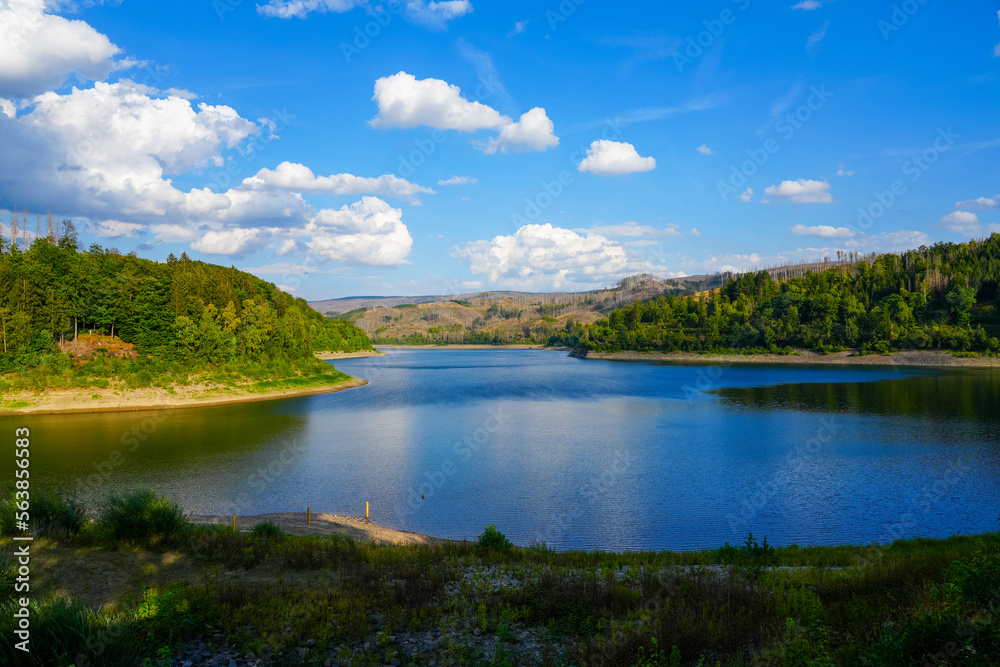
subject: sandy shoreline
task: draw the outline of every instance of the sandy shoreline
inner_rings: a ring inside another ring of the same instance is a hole
[[[378,356],[382,356],[385,354],[377,350],[372,351],[346,352],[318,352],[314,355],[319,359],[324,361],[342,359],[360,358]]]
[[[264,401],[330,393],[367,385],[367,380],[352,378],[328,386],[299,389],[286,389],[267,392],[250,392],[238,387],[207,387],[200,385],[174,387],[173,394],[164,389],[150,388],[117,392],[113,389],[74,389],[52,390],[36,394],[25,392],[0,396],[0,416],[57,414],[179,409]]]
[[[944,367],[959,368],[1000,368],[1000,358],[990,357],[958,357],[948,353],[918,350],[901,352],[893,355],[878,355],[852,356],[852,352],[839,352],[826,355],[801,349],[797,355],[708,355],[680,352],[667,353],[630,351],[610,353],[590,352],[584,357],[589,360],[648,361],[684,363],[743,364],[779,364],[794,365],[809,364],[832,365],[888,366]]]
[[[371,541],[381,544],[443,544],[451,541],[411,532],[392,529],[372,524],[366,524],[363,519],[313,512],[310,526],[307,522],[307,514],[303,512],[293,513],[287,512],[245,516],[237,515],[236,520],[237,530],[243,532],[250,531],[256,524],[267,521],[277,524],[287,533],[293,535],[327,535],[338,532],[358,541]],[[232,526],[233,516],[217,515],[192,515],[187,518],[194,523]]]

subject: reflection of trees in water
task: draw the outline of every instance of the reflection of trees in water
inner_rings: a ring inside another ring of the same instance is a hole
[[[112,491],[137,486],[158,487],[169,480],[191,479],[226,462],[240,470],[255,471],[270,461],[268,454],[290,440],[297,441],[307,418],[298,414],[283,414],[280,404],[249,403],[207,408],[20,417],[30,427],[39,446],[32,459],[32,473],[45,482],[41,485],[71,490],[92,506]]]
[[[723,388],[712,392],[728,403],[748,408],[891,415],[973,418],[980,420],[995,420],[1000,418],[1000,374],[993,371],[973,372],[967,372],[871,382],[796,384],[740,388]]]

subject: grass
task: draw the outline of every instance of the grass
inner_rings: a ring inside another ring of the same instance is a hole
[[[99,538],[105,542],[154,546],[175,543],[185,537],[190,525],[180,507],[147,488],[109,496],[101,508],[98,529],[103,533]]]
[[[38,392],[56,389],[113,389],[126,391],[153,387],[169,390],[175,387],[202,384],[244,388],[260,391],[267,391],[266,383],[274,381],[276,388],[285,388],[281,383],[290,383],[287,388],[318,385],[338,382],[347,377],[329,365],[312,357],[294,360],[273,359],[261,362],[235,361],[219,364],[177,361],[145,356],[132,360],[97,355],[86,364],[74,366],[70,363],[68,355],[52,355],[66,362],[57,364],[45,364],[0,376],[0,395],[21,392]],[[27,402],[7,400],[0,407],[15,409],[29,406]],[[87,393],[96,399],[100,395]]]
[[[331,656],[344,665],[382,665],[399,658],[402,665],[507,665],[742,666],[1000,664],[1000,537],[996,534],[902,541],[881,547],[773,547],[750,536],[742,546],[689,553],[556,552],[542,545],[519,549],[491,525],[476,542],[412,546],[383,546],[353,541],[341,535],[292,537],[273,524],[258,524],[251,533],[235,533],[223,526],[189,526],[176,522],[168,531],[155,521],[123,519],[160,508],[170,517],[169,502],[148,492],[137,492],[106,504],[119,510],[101,513],[98,523],[58,535],[47,560],[82,559],[91,552],[124,564],[106,573],[120,581],[139,556],[147,563],[177,558],[189,563],[184,580],[139,586],[101,605],[60,602],[55,593],[73,598],[74,582],[39,578],[32,624],[38,664],[69,664],[81,647],[106,645],[103,664],[130,665],[175,653],[181,642],[221,632],[243,655],[251,651],[271,664],[322,664]],[[13,626],[9,599],[0,598],[0,651],[0,662],[8,663]],[[0,562],[0,582],[7,593],[14,574],[11,561]],[[58,637],[44,628],[67,627]]]
[[[351,376],[339,371],[314,375],[309,375],[257,382],[248,389],[252,392],[268,392],[282,390],[318,388],[333,386],[351,379]]]
[[[31,491],[30,496],[15,496],[15,490],[7,491],[0,500],[0,534],[8,536],[23,535],[23,531],[16,530],[15,522],[16,506],[22,497],[30,500],[30,513],[31,523],[40,534],[64,537],[75,535],[81,531],[86,519],[84,507],[73,497],[63,492],[43,489],[38,491]]]

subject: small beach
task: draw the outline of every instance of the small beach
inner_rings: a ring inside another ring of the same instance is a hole
[[[333,514],[313,512],[310,519],[306,512],[283,512],[256,515],[236,516],[236,529],[240,532],[250,532],[256,524],[270,522],[276,524],[286,533],[292,535],[327,535],[337,533],[358,541],[366,541],[381,544],[435,545],[447,543],[452,541],[412,532],[393,529],[366,522],[363,518],[347,517]],[[193,514],[188,517],[192,523],[232,526],[233,517],[224,515],[199,515]]]
[[[366,385],[368,381],[358,378],[349,378],[329,385],[253,392],[251,384],[233,387],[200,385],[174,386],[171,390],[151,387],[138,389],[102,388],[51,389],[44,392],[14,392],[0,396],[0,416],[33,414],[33,415],[179,409],[273,400],[337,392]]]

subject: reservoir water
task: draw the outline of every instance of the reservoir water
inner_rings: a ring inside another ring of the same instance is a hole
[[[371,382],[365,387],[332,394],[286,400],[160,412],[109,413],[0,418],[0,432],[32,428],[32,484],[68,487],[90,502],[112,490],[145,485],[164,494],[195,514],[244,514],[314,510],[362,517],[369,501],[374,523],[443,537],[472,539],[492,522],[518,545],[541,541],[559,549],[703,549],[742,541],[750,531],[774,544],[864,544],[914,536],[939,537],[996,530],[1000,504],[1000,372],[989,369],[940,370],[887,367],[720,365],[681,365],[577,360],[562,352],[506,350],[392,350],[384,357],[336,361],[337,368]],[[14,452],[0,466],[9,479]]]

